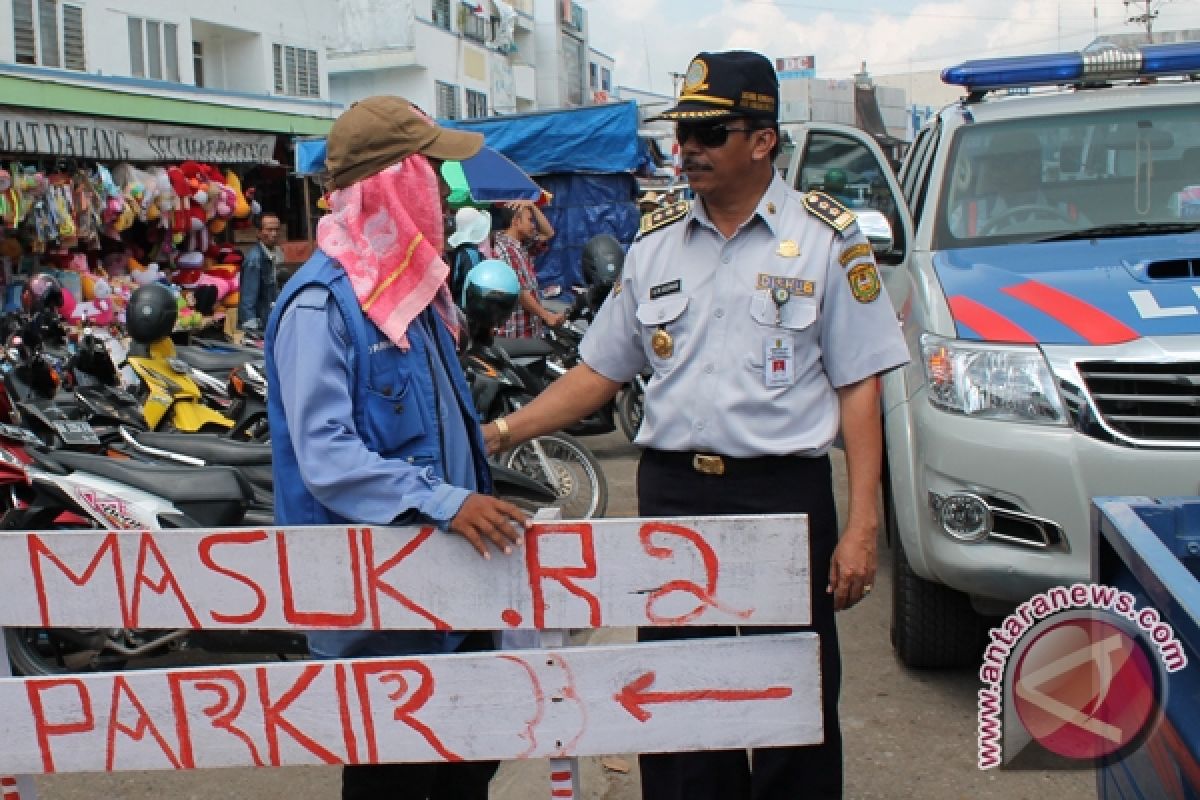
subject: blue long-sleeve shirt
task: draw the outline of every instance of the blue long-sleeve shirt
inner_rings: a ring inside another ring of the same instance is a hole
[[[277,248],[274,253],[268,251],[265,245],[259,242],[246,253],[241,269],[239,287],[238,327],[244,328],[250,323],[259,328],[265,327],[271,308],[277,297],[278,289],[276,278],[276,259],[280,256]]]
[[[344,518],[385,525],[412,511],[445,529],[477,486],[467,425],[442,358],[431,358],[446,462],[445,481],[429,467],[419,467],[402,460],[387,460],[367,448],[356,429],[352,411],[350,344],[344,321],[327,289],[315,285],[300,293],[281,318],[275,342],[276,363],[280,365],[278,393],[287,417],[304,484],[320,503]],[[409,325],[408,336],[424,336],[430,354],[439,352],[429,327],[426,313]]]

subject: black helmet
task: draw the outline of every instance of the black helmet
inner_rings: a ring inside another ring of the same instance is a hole
[[[623,265],[625,254],[620,242],[611,234],[599,234],[589,239],[584,246],[582,254],[582,269],[585,280],[589,286],[611,288],[619,279]]]
[[[128,332],[132,339],[143,344],[149,344],[157,340],[170,335],[174,328],[178,312],[176,298],[168,288],[158,283],[150,283],[136,289],[132,294],[127,305],[126,320]]]
[[[515,310],[520,292],[520,284],[514,271],[505,261],[494,259],[487,259],[475,266],[466,276],[463,293],[463,308],[473,327],[492,328],[502,325]]]

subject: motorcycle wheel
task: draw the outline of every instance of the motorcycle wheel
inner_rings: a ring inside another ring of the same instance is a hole
[[[23,628],[4,628],[4,638],[14,673],[29,677],[58,675],[97,671],[122,670],[126,664],[126,660],[113,656],[102,656],[98,644],[105,636],[104,631],[94,630]],[[95,639],[98,646],[90,646],[85,642],[89,639]]]
[[[617,403],[618,421],[623,432],[630,441],[634,441],[640,428],[643,416],[643,393],[633,386],[628,386],[622,390]]]
[[[599,462],[587,447],[573,437],[563,433],[554,433],[528,441],[501,455],[501,463],[534,479],[548,483],[557,491],[560,498],[549,506],[560,508],[564,519],[585,519],[603,516],[607,508],[608,496],[607,482]],[[544,463],[538,452],[539,448],[545,455]]]

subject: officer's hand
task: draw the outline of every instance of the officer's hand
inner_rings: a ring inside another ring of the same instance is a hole
[[[465,537],[485,559],[490,559],[488,543],[506,554],[511,554],[515,545],[522,546],[522,534],[529,524],[528,519],[522,510],[511,503],[486,495],[471,493],[449,525],[449,530]]]
[[[565,314],[556,312],[549,312],[545,319],[547,325],[553,328],[559,327],[565,320]]]
[[[876,545],[876,529],[860,529],[847,527],[836,547],[831,561],[829,585],[825,591],[834,595],[834,610],[842,610],[853,606],[872,591],[876,575],[877,558]]]

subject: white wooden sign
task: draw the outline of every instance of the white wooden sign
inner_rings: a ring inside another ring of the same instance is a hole
[[[415,629],[592,628],[609,626],[750,625],[805,624],[810,620],[807,519],[796,515],[655,520],[621,519],[536,524],[527,534],[525,546],[510,556],[483,560],[462,537],[427,528],[315,527],[310,528],[0,533],[0,626],[231,629]]]
[[[631,751],[646,752],[814,743],[822,739],[818,644],[814,633],[649,644],[418,657],[191,668],[24,679],[0,679],[0,771],[26,773],[496,759],[557,758]]]

